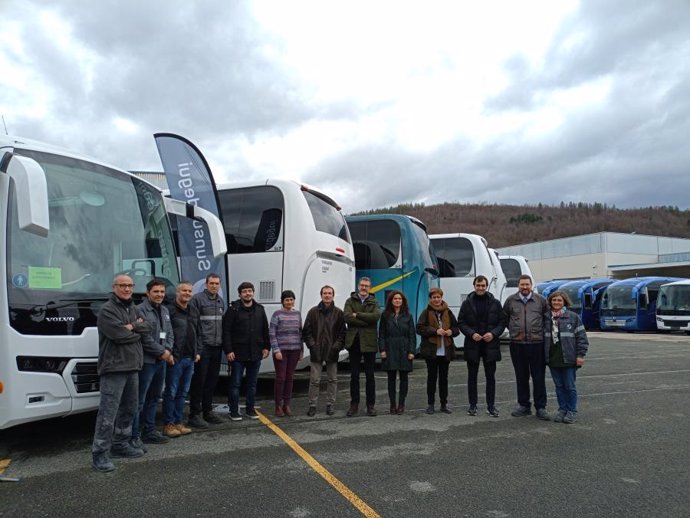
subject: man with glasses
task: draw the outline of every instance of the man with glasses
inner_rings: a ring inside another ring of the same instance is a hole
[[[132,429],[132,422],[138,406],[138,373],[143,364],[143,352],[141,336],[151,332],[151,326],[138,316],[132,298],[132,293],[134,286],[132,279],[126,275],[117,275],[113,281],[113,291],[98,313],[97,324],[99,339],[99,351],[97,370],[100,377],[101,398],[95,428],[92,450],[92,466],[99,472],[109,472],[115,469],[110,457],[139,457],[145,454],[143,450],[129,445]]]
[[[350,388],[351,398],[351,404],[346,416],[352,417],[358,414],[360,398],[360,362],[364,359],[364,366],[366,382],[365,388],[366,396],[366,414],[371,417],[376,416],[375,403],[375,381],[374,374],[376,354],[378,350],[377,327],[381,312],[374,295],[370,294],[371,280],[367,277],[361,277],[358,284],[358,291],[352,293],[345,303],[344,308],[344,317],[347,324],[347,331],[345,345],[349,352],[351,372]]]

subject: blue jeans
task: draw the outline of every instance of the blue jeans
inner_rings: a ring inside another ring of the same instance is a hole
[[[132,425],[132,437],[137,438],[141,436],[141,423],[143,423],[143,435],[147,435],[155,431],[155,422],[158,399],[162,392],[165,379],[165,371],[166,362],[157,359],[156,363],[144,363],[142,368],[139,372],[139,381],[138,410],[134,418]]]
[[[163,405],[165,424],[181,424],[183,416],[185,400],[188,394],[194,369],[194,362],[192,357],[184,357],[171,366],[167,365],[166,382]]]
[[[577,413],[576,371],[577,367],[568,367],[558,368],[550,367],[551,375],[555,385],[558,404],[559,404],[559,411]]]
[[[246,369],[246,377],[247,381],[246,390],[246,411],[254,410],[258,374],[261,363],[261,359],[253,361],[240,361],[236,360],[230,363],[231,375],[229,386],[229,407],[232,414],[239,414],[239,405],[240,389],[243,375]]]

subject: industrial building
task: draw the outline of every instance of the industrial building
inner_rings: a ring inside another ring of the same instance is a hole
[[[536,282],[554,279],[579,279],[601,277],[620,279],[638,276],[660,275],[690,278],[690,239],[608,232],[597,233],[506,247],[499,250],[502,255],[521,255],[527,258]]]

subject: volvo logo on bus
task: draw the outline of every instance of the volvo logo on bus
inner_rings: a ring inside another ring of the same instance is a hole
[[[72,316],[58,316],[54,317],[46,317],[45,320],[49,322],[73,322],[77,319],[76,318]]]

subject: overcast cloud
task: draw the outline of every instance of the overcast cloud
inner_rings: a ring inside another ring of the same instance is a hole
[[[621,207],[668,205],[690,208],[690,3],[686,0],[641,1],[445,2],[211,1],[185,2],[169,0],[88,2],[69,0],[57,2],[6,0],[0,4],[0,109],[10,134],[62,145],[129,170],[162,170],[152,133],[175,132],[193,141],[204,153],[218,181],[285,177],[303,180],[331,194],[347,212],[413,202],[558,203],[562,201],[606,202]]]

